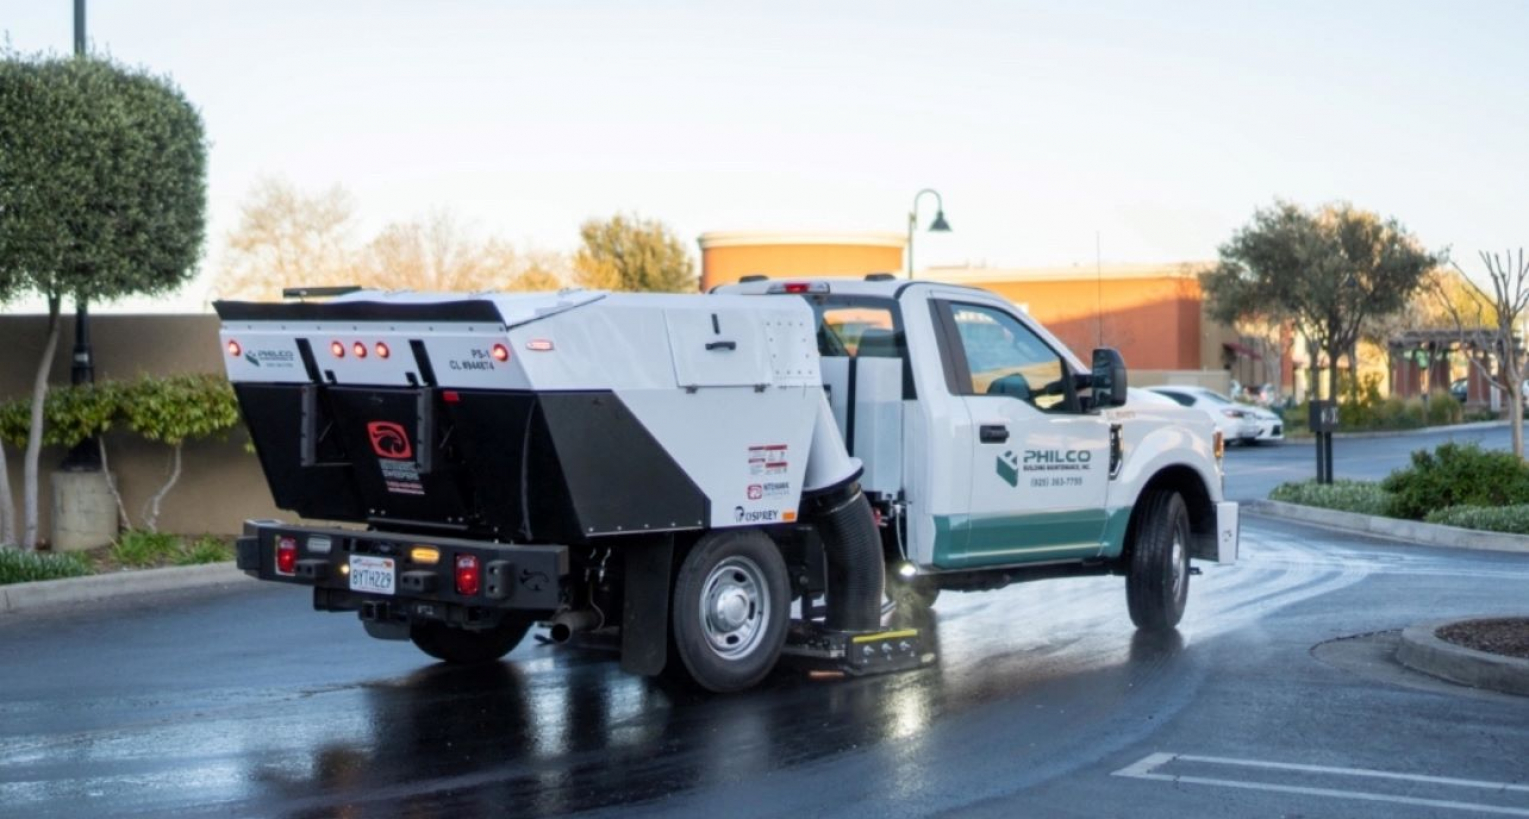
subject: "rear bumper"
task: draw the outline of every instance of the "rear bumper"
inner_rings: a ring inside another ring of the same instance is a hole
[[[550,614],[560,607],[569,572],[569,552],[564,545],[509,545],[481,541],[290,525],[277,521],[246,520],[242,537],[237,540],[237,567],[256,579],[314,587],[316,601],[331,609],[362,609],[364,604],[386,604],[398,610],[424,609],[439,619],[455,619],[474,610],[486,613],[509,611]],[[391,559],[394,569],[392,594],[351,589],[350,562],[356,556]],[[476,556],[481,573],[478,593],[466,596],[457,592],[454,569],[458,556]],[[297,558],[290,574],[278,570],[277,545],[285,538],[296,544]],[[435,548],[440,558],[433,564],[413,562],[410,554],[417,547]]]

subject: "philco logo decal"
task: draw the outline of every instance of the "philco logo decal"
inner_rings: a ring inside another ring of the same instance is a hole
[[[1088,469],[1087,465],[1091,460],[1092,453],[1087,450],[1027,450],[1024,457],[1025,471],[1031,471],[1055,469]]]
[[[998,476],[1012,487],[1018,487],[1020,472],[1086,471],[1091,469],[1092,452],[1088,450],[1025,450],[1022,459],[1012,451],[1006,451],[997,457],[996,470]]]
[[[1012,451],[1006,451],[997,457],[997,475],[1012,487],[1017,487],[1019,475],[1018,460]]]
[[[252,349],[246,351],[243,356],[247,362],[256,367],[267,365],[277,368],[295,368],[296,358],[294,353],[288,350],[276,350]]]
[[[412,458],[412,446],[403,427],[395,423],[382,421],[368,422],[367,429],[369,438],[375,454],[382,458],[397,460],[407,460]]]

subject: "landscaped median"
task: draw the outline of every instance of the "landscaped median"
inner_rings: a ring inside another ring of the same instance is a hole
[[[1269,501],[1249,504],[1247,511],[1430,545],[1529,553],[1529,466],[1510,453],[1484,450],[1474,444],[1445,443],[1433,451],[1414,451],[1411,464],[1379,482],[1340,480],[1327,485],[1310,482],[1285,483],[1272,491]]]
[[[47,606],[105,599],[241,581],[247,578],[233,567],[231,546],[225,539],[207,536],[191,539],[163,534],[134,531],[124,533],[115,545],[82,553],[29,552],[0,546],[0,612],[14,612]]]
[[[1405,665],[1433,676],[1473,687],[1529,696],[1529,618],[1485,618],[1418,624],[1403,630],[1396,658]]]

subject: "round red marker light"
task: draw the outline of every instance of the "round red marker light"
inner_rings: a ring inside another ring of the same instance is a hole
[[[242,354],[242,349],[239,343],[235,340],[230,340],[227,344],[227,350],[229,355],[233,357],[238,357]]]
[[[504,344],[494,344],[492,350],[492,355],[494,359],[500,362],[506,362],[510,356],[510,352]]]
[[[340,341],[333,341],[330,347],[332,355],[337,358],[343,358],[345,354],[345,347]]]
[[[376,353],[379,358],[386,359],[390,357],[390,349],[387,344],[379,341],[376,345]]]
[[[366,345],[359,341],[358,341],[353,344],[352,348],[356,358],[360,359],[366,357],[367,353],[367,349]]]

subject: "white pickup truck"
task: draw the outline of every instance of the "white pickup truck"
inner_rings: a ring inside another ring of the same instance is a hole
[[[1202,414],[1159,404],[1126,405],[1126,370],[1118,352],[1102,348],[1087,367],[1012,304],[979,289],[874,276],[867,279],[747,280],[703,296],[602,293],[430,295],[357,291],[314,303],[218,303],[228,370],[277,504],[306,518],[357,524],[349,527],[248,521],[238,566],[263,580],[311,585],[318,610],[357,612],[373,637],[411,639],[429,655],[451,662],[497,661],[540,622],[556,641],[604,635],[620,647],[622,666],[641,675],[674,671],[716,692],[752,687],[784,659],[855,674],[902,669],[931,661],[917,630],[887,626],[885,599],[927,607],[941,591],[991,590],[1013,582],[1082,575],[1124,575],[1130,617],[1141,628],[1172,629],[1186,607],[1191,558],[1226,562],[1237,557],[1238,513],[1222,496],[1222,440]]]

